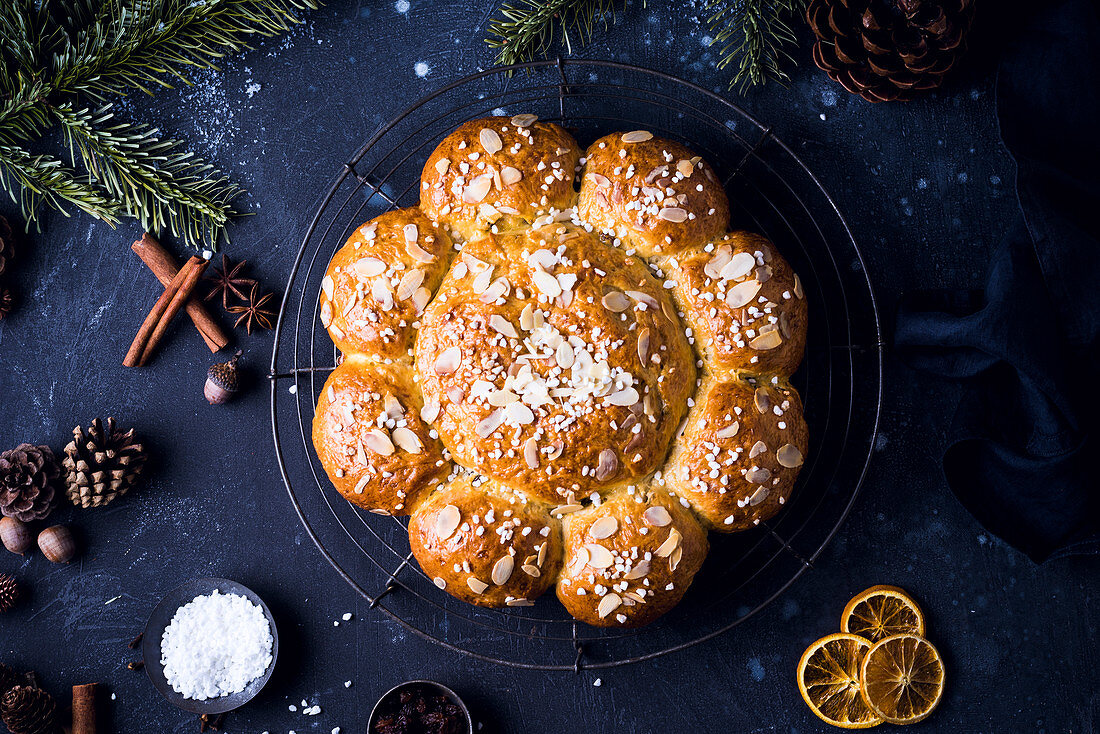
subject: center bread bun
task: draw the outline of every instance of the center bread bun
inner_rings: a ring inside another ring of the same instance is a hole
[[[801,400],[789,381],[804,352],[808,310],[801,282],[773,245],[760,235],[728,231],[730,205],[713,169],[686,147],[642,131],[608,134],[584,151],[566,130],[527,114],[468,121],[442,140],[423,167],[420,207],[385,213],[358,227],[328,266],[319,296],[321,321],[344,356],[319,394],[312,435],[317,454],[337,490],[356,506],[381,514],[410,515],[410,546],[423,572],[444,592],[480,606],[526,606],[552,588],[572,616],[591,625],[632,627],[650,623],[680,601],[707,555],[706,531],[733,532],[752,528],[778,512],[788,500],[809,447]]]

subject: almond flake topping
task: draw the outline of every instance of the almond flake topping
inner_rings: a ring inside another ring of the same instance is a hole
[[[628,132],[621,136],[621,140],[626,143],[634,143],[647,141],[653,138],[652,133],[646,130],[638,130],[634,131]]]
[[[618,468],[619,463],[617,455],[613,449],[603,449],[599,455],[599,460],[595,475],[597,480],[602,481],[614,475]]]
[[[804,460],[803,456],[799,449],[792,444],[788,443],[780,447],[777,451],[776,457],[779,464],[786,468],[796,468],[802,465]]]
[[[446,174],[449,169],[451,161],[447,158],[441,158],[436,162],[435,166],[437,173],[441,176]]]
[[[751,349],[759,351],[765,351],[777,348],[782,345],[782,337],[777,329],[760,334],[748,342]]]
[[[491,578],[494,584],[501,586],[505,584],[511,576],[514,569],[514,559],[509,555],[504,555],[493,566],[491,574]]]
[[[603,546],[598,544],[586,544],[584,547],[588,554],[588,558],[587,565],[601,569],[611,567],[614,563],[614,557],[610,550]]]
[[[668,510],[663,506],[658,505],[647,508],[643,515],[643,519],[652,526],[657,527],[663,527],[672,523],[672,517]]]
[[[589,533],[591,537],[598,540],[602,540],[610,537],[616,533],[618,529],[618,520],[613,516],[604,516],[593,522],[589,529]]]
[[[467,577],[467,586],[476,594],[483,594],[488,588],[488,584],[485,583],[474,577]]]
[[[720,278],[728,280],[737,280],[747,275],[752,271],[756,264],[755,258],[749,252],[737,252],[731,259],[720,271]]]
[[[598,605],[597,610],[599,618],[605,618],[618,608],[623,603],[620,597],[617,593],[611,592],[602,597]]]
[[[502,142],[498,133],[492,129],[486,128],[480,129],[479,138],[482,146],[486,152],[491,155],[496,153],[502,149]]]
[[[443,351],[436,359],[433,366],[434,370],[437,375],[451,374],[459,368],[462,358],[462,353],[460,347],[456,346],[452,346]]]
[[[416,434],[409,428],[402,426],[398,426],[392,430],[392,440],[398,447],[407,452],[413,454],[419,454],[422,450],[422,444]]]
[[[727,439],[736,436],[739,431],[740,426],[738,421],[734,421],[733,423],[718,430],[715,435],[719,439]]]
[[[644,577],[649,573],[650,567],[650,562],[646,560],[641,560],[636,563],[633,566],[623,577],[626,580],[636,580]]]
[[[666,539],[655,551],[656,555],[663,558],[668,558],[680,544],[682,537],[681,533],[673,527]]]
[[[493,178],[492,174],[483,174],[473,179],[468,186],[465,187],[462,194],[462,200],[467,203],[478,203],[482,201],[491,189],[493,182]]]
[[[429,263],[435,261],[435,256],[423,248],[415,241],[407,241],[405,250],[408,255],[419,262],[424,263]]]
[[[518,338],[518,333],[513,325],[509,321],[499,314],[492,314],[489,319],[489,326],[498,333],[511,338]]]
[[[763,502],[769,496],[769,489],[763,486],[759,486],[753,494],[748,499],[748,504],[751,506],[755,506]]]
[[[396,292],[396,297],[398,301],[408,300],[412,296],[421,285],[424,279],[424,271],[418,268],[406,272],[404,276],[402,277]]]
[[[537,269],[533,271],[532,280],[541,293],[550,298],[555,298],[561,294],[562,290],[558,280],[552,275],[542,270]]]
[[[734,308],[742,308],[751,302],[757,295],[762,287],[760,282],[756,280],[748,280],[737,284],[730,288],[726,293],[726,302],[729,307]]]
[[[457,529],[461,521],[461,514],[459,508],[453,504],[448,504],[436,515],[435,530],[436,534],[440,540],[446,540],[450,538]]]
[[[678,207],[664,207],[658,211],[658,217],[663,220],[675,223],[680,223],[686,221],[688,217],[688,213],[685,209]]]
[[[363,438],[363,443],[366,448],[382,456],[388,456],[394,454],[395,448],[389,437],[382,431],[378,429],[373,429]]]
[[[521,128],[529,127],[535,123],[538,119],[537,115],[526,113],[513,116],[510,121],[514,126]]]
[[[501,180],[504,185],[511,185],[519,182],[523,178],[523,174],[519,169],[509,166],[504,166],[501,171]]]
[[[387,268],[386,264],[380,259],[372,257],[366,257],[360,259],[351,266],[357,276],[361,278],[366,278],[378,276],[384,273]]]

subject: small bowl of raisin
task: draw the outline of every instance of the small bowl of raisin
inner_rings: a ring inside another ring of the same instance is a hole
[[[472,719],[464,702],[453,690],[434,681],[422,680],[413,680],[398,685],[386,692],[375,705],[371,713],[368,725],[368,734],[473,734]]]

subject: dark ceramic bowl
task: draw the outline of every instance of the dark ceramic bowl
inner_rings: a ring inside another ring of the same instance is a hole
[[[217,578],[201,578],[189,581],[168,593],[154,609],[144,630],[142,649],[145,670],[156,689],[171,703],[184,710],[199,714],[218,714],[238,708],[255,697],[271,677],[277,660],[279,641],[276,625],[268,607],[256,593],[235,581]],[[246,598],[261,608],[269,624],[272,637],[272,660],[265,672],[239,692],[217,698],[202,700],[190,699],[175,691],[167,681],[161,661],[161,642],[164,631],[179,608],[196,597],[211,594],[215,589],[224,594],[236,594]]]
[[[465,719],[465,725],[461,730],[467,734],[473,734],[473,722],[466,704],[453,690],[437,682],[426,680],[412,680],[400,684],[387,691],[376,703],[371,712],[367,728],[367,734],[373,734],[375,724],[378,718],[398,696],[400,692],[408,688],[416,686],[424,687],[430,691],[444,696],[459,707]]]

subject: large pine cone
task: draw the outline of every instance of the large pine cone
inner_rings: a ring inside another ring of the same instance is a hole
[[[20,587],[14,578],[6,574],[0,573],[0,613],[6,612],[13,608],[18,603],[20,596]],[[0,669],[0,678],[3,678],[3,671]]]
[[[74,439],[66,446],[63,464],[66,469],[67,496],[72,503],[86,508],[104,506],[125,493],[136,483],[147,458],[144,446],[136,441],[134,429],[124,432],[117,428],[114,417],[108,417],[105,428],[97,417],[86,432],[79,426],[73,429]]]
[[[52,451],[48,446],[40,446],[24,443],[11,450],[0,453],[0,513],[24,522],[45,519],[58,504],[60,468]]]
[[[965,40],[973,19],[975,0],[811,0],[806,10],[807,20],[817,39],[812,52],[815,63],[848,91],[872,102],[911,99],[940,86],[945,76],[965,50]]]
[[[0,215],[0,275],[2,275],[8,270],[15,255],[13,232],[6,218]]]
[[[51,695],[42,689],[36,687],[21,685],[13,688],[5,694],[0,702],[0,717],[13,734],[55,734],[60,731],[57,721],[57,704]]]

